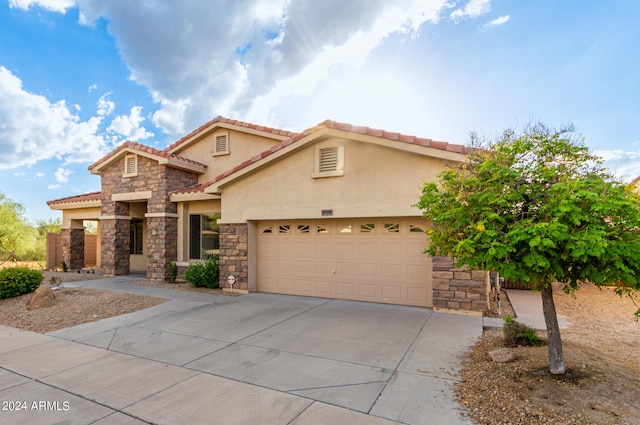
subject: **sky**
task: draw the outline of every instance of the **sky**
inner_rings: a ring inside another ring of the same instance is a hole
[[[516,0],[144,0],[0,0],[0,193],[25,207],[25,217],[33,223],[62,216],[47,207],[46,201],[101,189],[99,177],[89,173],[87,167],[128,139],[161,149],[217,116],[299,132],[328,119],[458,144],[468,144],[470,131],[492,139],[508,128],[521,129],[537,120],[556,128],[571,122],[588,147],[605,160],[605,165],[618,177],[627,182],[640,175],[640,2],[635,0]]]

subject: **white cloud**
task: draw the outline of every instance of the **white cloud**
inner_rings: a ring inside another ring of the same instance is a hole
[[[107,116],[114,112],[115,107],[115,103],[107,99],[111,94],[111,92],[106,92],[108,93],[103,94],[98,101],[97,106],[97,114],[100,116]]]
[[[640,151],[606,150],[600,150],[593,153],[604,160],[604,165],[615,175],[627,183],[640,176]]]
[[[65,169],[61,167],[59,167],[55,173],[56,181],[60,183],[65,183],[69,181],[69,175],[74,173],[73,172],[73,171],[69,169]]]
[[[98,86],[98,85],[94,83],[90,87],[89,85],[88,92],[90,93],[95,90],[97,90]]]
[[[487,13],[491,10],[491,0],[470,0],[463,8],[459,8],[453,11],[450,15],[451,18],[456,21],[460,20],[464,18],[476,18],[483,15]]]
[[[42,178],[46,175],[42,172],[36,172],[35,177],[38,178]]]
[[[131,79],[148,88],[160,108],[152,115],[152,121],[166,133],[177,137],[220,114],[234,118],[247,119],[247,114],[265,116],[275,105],[267,105],[268,100],[284,101],[288,96],[310,91],[322,81],[330,77],[331,70],[338,66],[359,67],[371,52],[393,34],[408,38],[417,37],[422,24],[427,21],[437,22],[442,11],[451,7],[445,0],[351,0],[346,3],[341,0],[240,0],[232,2],[168,2],[159,7],[153,2],[141,2],[132,8],[129,0],[78,0],[81,22],[89,24],[101,18],[108,20],[109,28],[131,72]],[[254,105],[255,98],[262,98],[261,103]]]
[[[501,16],[485,24],[485,28],[497,26],[501,25],[505,23],[510,19],[510,15],[504,15],[506,16]]]
[[[133,106],[129,115],[120,115],[115,117],[107,129],[108,132],[120,135],[127,139],[137,141],[146,139],[153,136],[153,133],[149,132],[143,127],[139,126],[145,119],[140,115],[142,108],[141,106]]]
[[[68,9],[76,5],[76,0],[9,0],[9,6],[12,8],[19,8],[25,10],[27,10],[33,5],[39,6],[51,11],[65,13],[67,9]]]
[[[53,190],[61,188],[61,185],[57,184],[49,184],[47,187],[48,189]]]
[[[67,162],[80,162],[93,161],[102,156],[110,147],[103,138],[96,134],[102,118],[94,117],[82,122],[77,115],[72,114],[64,101],[52,103],[42,96],[23,90],[21,80],[4,67],[0,66],[0,114],[2,121],[0,128],[0,169],[16,168],[20,166],[33,164],[40,160],[57,157]]]

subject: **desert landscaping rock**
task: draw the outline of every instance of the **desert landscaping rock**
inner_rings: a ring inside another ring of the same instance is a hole
[[[48,283],[42,283],[33,293],[29,298],[26,306],[27,310],[32,310],[55,305],[55,295]]]
[[[515,353],[511,350],[507,348],[500,348],[502,349],[494,350],[489,352],[489,356],[490,356],[492,361],[498,363],[508,363],[516,361]]]

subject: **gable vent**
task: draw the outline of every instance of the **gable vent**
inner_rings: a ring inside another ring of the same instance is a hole
[[[325,148],[321,148],[319,151],[319,171],[321,172],[336,171],[338,167],[338,147],[329,147]]]
[[[227,135],[220,135],[215,137],[215,152],[218,153],[223,152],[227,152],[228,148],[228,142]]]
[[[128,176],[132,176],[137,174],[137,156],[135,155],[129,155],[125,157],[125,175]]]

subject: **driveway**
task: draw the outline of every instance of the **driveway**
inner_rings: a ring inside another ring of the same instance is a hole
[[[463,356],[482,333],[482,317],[434,312],[430,309],[317,298],[262,294],[227,297],[127,285],[127,277],[85,282],[81,285],[166,297],[171,301],[142,311],[69,328],[43,335],[0,327],[0,402],[21,401],[26,409],[0,409],[0,423],[41,424],[52,423],[105,424],[315,424],[459,424],[472,423],[460,416],[460,408],[453,399],[453,389]],[[33,401],[45,401],[44,409],[34,409]]]

